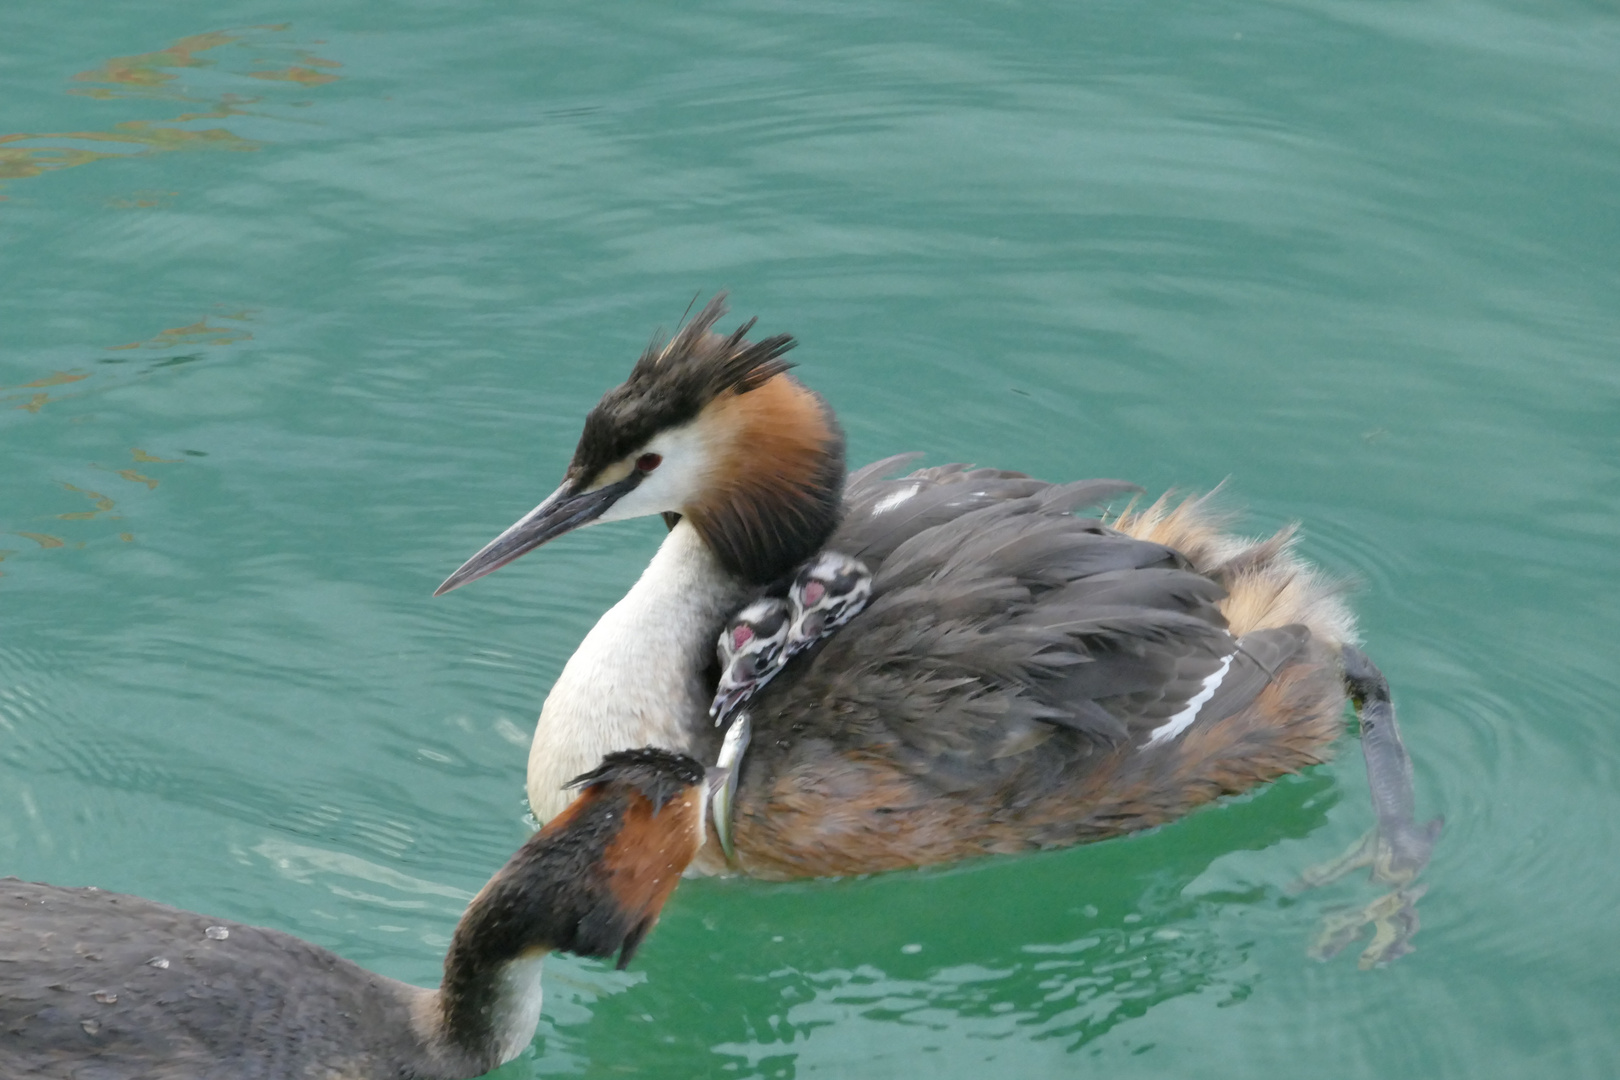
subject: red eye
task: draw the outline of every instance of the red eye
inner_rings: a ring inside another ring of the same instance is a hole
[[[663,460],[661,455],[649,452],[643,454],[636,460],[635,469],[643,473],[650,473],[660,466]]]

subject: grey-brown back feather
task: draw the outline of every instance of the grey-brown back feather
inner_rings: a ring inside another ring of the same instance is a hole
[[[852,473],[846,488],[844,521],[827,546],[864,560],[874,573],[872,600],[864,611],[819,647],[793,660],[755,703],[755,740],[742,782],[814,767],[832,751],[893,761],[924,789],[954,793],[976,788],[1014,803],[1036,799],[1123,743],[1145,744],[1151,731],[1188,706],[1225,662],[1230,668],[1196,715],[1215,719],[1247,706],[1305,639],[1303,627],[1253,634],[1239,646],[1220,615],[1221,582],[1192,571],[1185,557],[1171,548],[1129,537],[1072,512],[1138,489],[1123,482],[1101,479],[1054,486],[1014,473],[949,464],[886,479],[882,473],[909,460],[900,456]]]
[[[421,1062],[421,1048],[411,1034],[409,1000],[421,991],[379,976],[292,935],[187,912],[137,897],[96,890],[32,884],[9,879],[0,882],[0,1075],[109,1080],[172,1078],[238,1080],[315,1076],[400,1077],[407,1061]]]
[[[1229,671],[1210,699],[1203,706],[1200,713],[1202,718],[1212,721],[1234,714],[1250,703],[1283,668],[1301,654],[1309,640],[1309,631],[1301,624],[1290,625],[1252,632],[1237,640],[1238,649]]]

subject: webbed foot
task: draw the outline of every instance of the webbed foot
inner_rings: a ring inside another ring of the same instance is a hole
[[[1381,822],[1356,841],[1338,857],[1308,868],[1289,887],[1289,892],[1294,893],[1331,884],[1352,871],[1365,867],[1372,868],[1368,879],[1376,883],[1404,887],[1410,884],[1427,864],[1434,844],[1443,828],[1444,819],[1438,817],[1421,826],[1413,822]]]
[[[1338,880],[1350,872],[1373,863],[1378,840],[1378,829],[1374,826],[1343,853],[1335,858],[1308,868],[1301,873],[1299,878],[1288,887],[1289,893],[1297,893],[1329,884]]]
[[[1331,960],[1361,936],[1364,927],[1370,923],[1375,928],[1372,939],[1359,957],[1358,968],[1365,970],[1383,966],[1414,950],[1410,942],[1421,925],[1415,902],[1427,891],[1426,883],[1393,891],[1359,908],[1336,909],[1325,916],[1307,951],[1308,957],[1321,961]]]
[[[1364,755],[1377,824],[1339,857],[1304,871],[1290,889],[1291,893],[1326,885],[1361,867],[1371,867],[1370,880],[1395,890],[1358,909],[1341,909],[1327,913],[1307,953],[1317,960],[1331,959],[1359,937],[1366,924],[1374,925],[1373,939],[1359,959],[1362,970],[1383,965],[1413,950],[1410,940],[1420,926],[1415,904],[1428,888],[1413,882],[1428,863],[1443,824],[1443,817],[1419,825],[1412,814],[1415,805],[1411,763],[1400,737],[1386,679],[1364,652],[1348,645],[1343,650],[1345,682],[1359,717]]]

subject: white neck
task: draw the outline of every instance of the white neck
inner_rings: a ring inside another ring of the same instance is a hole
[[[541,971],[545,951],[536,951],[507,962],[499,973],[500,988],[491,1015],[492,1034],[498,1047],[499,1060],[503,1063],[513,1059],[531,1044],[539,1020],[542,1002]]]
[[[451,1031],[441,988],[432,991],[396,983],[402,996],[410,1002],[412,1024],[426,1056],[409,1075],[427,1077],[469,1075],[469,1069],[487,1070],[514,1059],[532,1043],[541,1012],[542,998],[541,969],[548,950],[536,949],[501,964],[490,976],[495,984],[486,1009],[477,1016],[477,1032]]]
[[[529,756],[527,784],[531,810],[543,823],[572,801],[573,792],[562,789],[567,782],[597,765],[606,753],[650,745],[693,754],[695,738],[708,723],[709,691],[703,679],[726,619],[741,606],[749,590],[723,570],[696,529],[684,519],[673,528],[635,586],[595,624],[563,669],[542,708]]]

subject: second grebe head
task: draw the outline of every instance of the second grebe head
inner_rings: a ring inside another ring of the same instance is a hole
[[[592,957],[617,957],[617,967],[624,968],[655,923],[685,869],[705,840],[710,795],[725,776],[684,755],[650,747],[607,754],[599,766],[574,780],[580,796],[525,843],[472,900],[454,932],[446,957],[433,1028],[468,1054],[496,1062],[508,1060],[531,1040],[539,1010],[538,960],[558,949]]]
[[[843,435],[821,397],[786,374],[790,365],[782,357],[795,343],[784,334],[754,342],[746,340],[752,319],[727,336],[712,331],[727,309],[721,294],[666,344],[649,346],[623,384],[609,390],[589,414],[562,486],[458,569],[436,591],[436,596],[487,574],[561,534],[589,524],[660,514],[677,514],[690,521],[729,573],[753,585],[774,581],[819,548],[837,525],[844,473]]]
[[[446,969],[466,951],[523,952],[524,943],[503,942],[490,928],[503,927],[538,946],[602,958],[618,952],[618,967],[625,967],[702,842],[711,780],[693,758],[653,747],[612,753],[596,768],[574,780],[580,796],[521,847],[475,898],[453,938]],[[565,873],[562,863],[579,863],[573,871]]]

